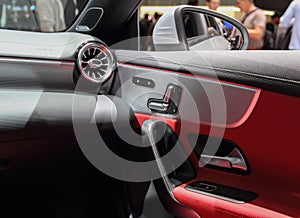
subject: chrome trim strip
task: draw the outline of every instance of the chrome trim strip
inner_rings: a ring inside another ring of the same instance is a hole
[[[5,57],[6,58],[0,57],[0,62],[11,62],[24,63],[41,64],[45,64],[60,65],[73,66],[75,65],[75,61],[71,61],[55,60],[46,60],[40,59],[42,60],[31,58],[23,58]]]

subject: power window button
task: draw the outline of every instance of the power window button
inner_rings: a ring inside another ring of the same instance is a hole
[[[200,184],[196,184],[198,185],[193,188],[195,188],[202,191],[210,192],[214,192],[217,188],[217,186],[210,185],[205,183],[198,183]]]

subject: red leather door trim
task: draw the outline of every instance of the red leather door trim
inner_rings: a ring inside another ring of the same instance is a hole
[[[176,187],[173,193],[176,199],[184,205],[188,205],[192,208],[203,218],[233,218],[231,217],[250,218],[256,217],[263,218],[284,218],[291,217],[259,206],[247,203],[243,204],[238,204],[223,200],[201,194],[192,192],[185,189],[184,188],[185,185],[181,185],[183,186]]]

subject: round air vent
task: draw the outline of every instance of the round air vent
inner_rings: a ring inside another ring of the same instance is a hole
[[[115,61],[113,56],[109,49],[107,48],[103,45],[99,43],[95,42],[91,42],[86,44],[79,50],[77,62],[81,75],[86,79],[94,83],[103,83],[109,79],[115,69]]]

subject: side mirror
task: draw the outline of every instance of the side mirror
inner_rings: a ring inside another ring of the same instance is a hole
[[[226,15],[210,10],[192,6],[178,6],[163,15],[158,21],[153,32],[153,43],[156,51],[197,50],[247,50],[249,43],[249,36],[246,28],[238,21]]]

